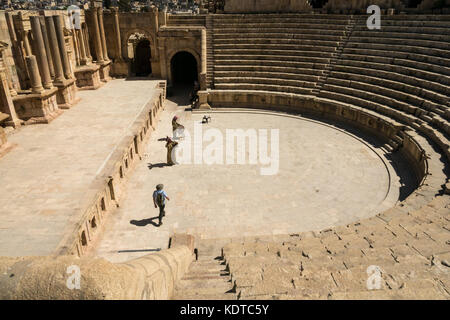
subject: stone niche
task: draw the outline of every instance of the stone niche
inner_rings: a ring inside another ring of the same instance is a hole
[[[226,0],[224,10],[225,13],[254,13],[287,12],[308,12],[308,13],[313,11],[312,7],[307,0],[241,0]]]

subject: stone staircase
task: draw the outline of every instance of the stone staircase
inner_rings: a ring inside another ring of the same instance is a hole
[[[448,159],[450,159],[450,126],[449,95],[448,86],[450,82],[450,30],[450,16],[398,16],[384,17],[382,30],[368,30],[364,18],[358,17],[351,28],[351,32],[339,55],[339,59],[332,62],[332,68],[327,72],[325,81],[318,84],[318,97],[372,110],[389,117],[427,136],[443,150]],[[387,151],[397,150],[400,141],[391,140],[386,147]]]
[[[350,16],[349,21],[348,19],[348,24],[345,28],[345,34],[339,44],[337,48],[337,52],[333,54],[332,58],[330,59],[330,63],[326,66],[324,74],[320,76],[318,81],[317,81],[315,89],[311,92],[316,95],[319,94],[321,90],[326,82],[328,77],[333,69],[333,67],[337,62],[340,58],[348,42],[357,23],[357,19],[353,16]]]
[[[318,232],[309,232],[273,237],[254,237],[232,242],[224,247],[223,253],[233,281],[238,299],[424,299],[450,299],[450,231],[449,226],[450,196],[438,196],[421,209],[404,212],[395,208],[371,218],[345,226],[336,227]]]
[[[176,285],[172,299],[175,300],[236,300],[236,296],[229,272],[222,256],[222,249],[223,243],[217,243],[216,241],[200,240],[197,244],[197,260],[192,263],[188,271],[185,275]]]
[[[319,79],[324,76],[331,61],[338,53],[339,46],[348,35],[348,27],[352,26],[350,16],[338,15],[282,14],[254,14],[244,15],[232,14],[222,15],[218,14],[209,18],[208,29],[208,80],[209,88],[220,90],[252,90],[293,93],[307,95],[311,95]]]

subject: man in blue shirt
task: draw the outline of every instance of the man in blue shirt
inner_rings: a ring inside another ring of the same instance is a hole
[[[153,200],[155,208],[159,207],[159,223],[158,227],[162,225],[162,219],[164,215],[165,217],[165,199],[170,200],[169,198],[163,189],[164,188],[163,184],[157,184],[156,189],[153,193]]]

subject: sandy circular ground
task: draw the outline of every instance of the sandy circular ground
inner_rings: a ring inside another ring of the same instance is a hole
[[[169,106],[163,115],[145,150],[145,160],[137,167],[130,180],[127,190],[127,197],[118,211],[105,228],[105,233],[96,253],[113,261],[122,261],[155,249],[167,247],[168,237],[175,232],[192,234],[202,238],[219,238],[275,234],[284,234],[321,229],[335,225],[341,225],[372,216],[394,205],[398,198],[398,181],[389,164],[377,150],[355,137],[335,127],[299,117],[253,112],[223,113],[211,113],[211,123],[198,126],[204,134],[223,134],[223,159],[226,160],[226,129],[262,130],[268,133],[269,150],[279,150],[279,165],[272,175],[261,175],[261,168],[267,168],[269,164],[261,164],[258,156],[257,164],[248,164],[248,144],[246,150],[247,158],[244,164],[185,164],[166,166],[165,142],[157,140],[171,134],[171,117],[177,113],[191,136],[192,145],[198,145],[198,133],[194,135],[194,124],[200,122],[204,114],[191,114]],[[158,215],[158,210],[153,207],[152,193],[157,183],[163,183],[171,201],[167,202],[166,216],[161,227],[155,226],[157,219],[149,219]],[[271,143],[271,133],[273,129],[279,131],[279,147]],[[258,146],[265,141],[257,135]],[[205,151],[209,143],[204,141],[202,150]]]

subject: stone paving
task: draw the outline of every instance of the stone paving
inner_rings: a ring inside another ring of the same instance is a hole
[[[113,80],[100,89],[92,91],[81,91],[77,93],[81,101],[49,124],[28,126],[22,128],[8,137],[10,142],[17,145],[13,150],[0,159],[0,256],[48,255],[57,247],[70,223],[70,219],[78,213],[80,204],[88,188],[114,148],[124,135],[128,127],[151,96],[151,92],[158,81],[140,80],[129,81],[123,80]]]
[[[165,166],[166,156],[165,142],[159,140],[171,134],[171,120],[174,114],[192,135],[194,123],[200,123],[203,115],[184,111],[186,106],[180,106],[168,99],[165,110],[145,150],[145,160],[138,165],[129,181],[126,198],[120,207],[106,223],[103,236],[99,240],[95,254],[114,262],[120,262],[168,247],[169,235],[186,232],[202,239],[284,234],[321,229],[336,225],[342,225],[372,216],[395,205],[399,195],[400,183],[388,161],[384,159],[381,152],[339,129],[303,118],[255,112],[211,113],[212,121],[202,127],[204,133],[209,128],[215,128],[225,134],[225,129],[280,129],[280,167],[277,175],[260,175],[260,165],[181,164],[173,166]],[[153,207],[152,193],[157,183],[163,183],[170,198],[166,207],[166,216],[161,227],[156,226],[158,210]]]

